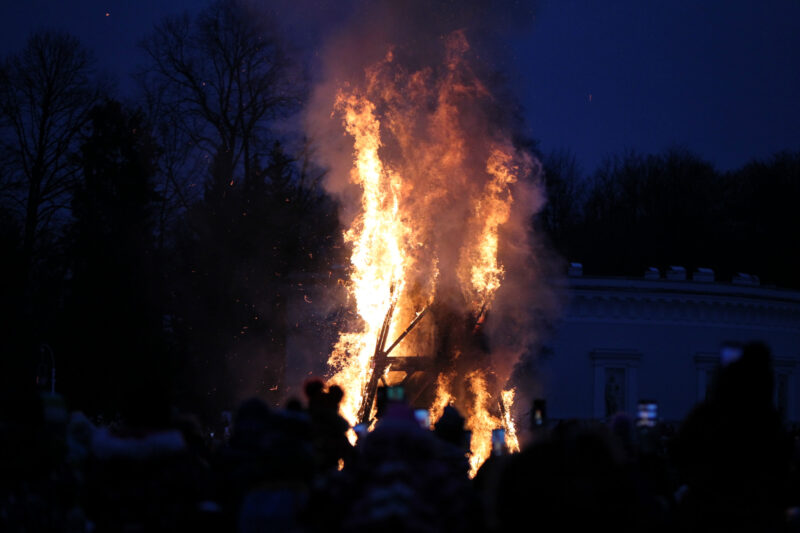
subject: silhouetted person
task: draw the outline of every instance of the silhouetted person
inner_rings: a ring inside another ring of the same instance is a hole
[[[98,428],[92,437],[89,471],[87,478],[87,516],[94,521],[98,532],[126,530],[141,531],[172,531],[191,525],[202,486],[197,480],[197,462],[190,452],[182,433],[171,424],[167,390],[155,379],[142,386],[139,395],[129,394],[123,406],[123,424],[116,429]]]
[[[373,431],[359,441],[353,461],[341,472],[343,479],[327,488],[326,493],[317,495],[311,513],[317,521],[316,528],[326,531],[390,532],[479,531],[480,522],[475,497],[464,468],[453,461],[451,449],[455,447],[435,437],[431,431],[421,428],[412,408],[402,402],[390,401]]]
[[[0,359],[0,530],[15,532],[19,531],[44,530],[54,527],[50,498],[45,497],[50,490],[49,478],[54,465],[54,460],[49,451],[42,398],[36,390],[33,382],[23,369],[10,368],[15,362],[7,352]]]
[[[232,434],[228,445],[222,448],[216,457],[217,485],[217,500],[221,506],[228,530],[237,527],[239,531],[269,530],[271,523],[274,530],[290,530],[296,526],[305,505],[306,493],[314,472],[311,423],[306,413],[270,409],[260,398],[253,398],[244,402],[236,412]]]
[[[302,404],[300,400],[292,396],[286,403],[285,407],[287,411],[298,412],[303,412],[303,408]]]
[[[309,380],[304,387],[308,400],[308,409],[312,424],[314,445],[318,469],[325,470],[337,468],[340,460],[346,461],[352,456],[353,450],[347,438],[349,424],[339,413],[339,405],[344,395],[343,389],[335,385],[330,386],[326,392],[323,383],[319,380]]]
[[[682,529],[689,531],[777,531],[783,529],[787,480],[791,448],[777,412],[772,403],[773,381],[771,357],[768,348],[760,343],[751,343],[744,347],[741,357],[721,369],[716,387],[709,399],[696,407],[687,418],[680,431],[674,447],[675,460],[686,488],[679,507]]]
[[[453,406],[446,406],[441,416],[434,426],[434,432],[437,437],[457,448],[463,450],[465,443],[465,419]]]
[[[307,502],[309,487],[315,472],[311,422],[307,413],[287,410],[271,410],[267,419],[267,426],[260,438],[254,464],[259,478],[248,489],[242,500],[238,516],[238,532],[245,533],[267,531],[298,531]]]
[[[635,482],[629,475],[624,454],[611,434],[604,427],[587,428],[575,422],[566,422],[553,429],[551,436],[540,440],[519,454],[511,455],[501,475],[497,505],[498,531],[514,530],[520,524],[529,524],[529,529],[541,532],[586,531],[648,531],[659,530],[658,518],[649,514],[649,507],[641,507]]]

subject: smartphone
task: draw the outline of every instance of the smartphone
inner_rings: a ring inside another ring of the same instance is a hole
[[[387,400],[391,402],[403,402],[405,399],[405,392],[403,386],[391,386],[387,388]]]
[[[505,429],[500,428],[492,430],[491,442],[492,444],[492,455],[503,455],[505,452]]]
[[[542,399],[535,399],[533,403],[533,423],[534,427],[540,427],[545,424],[546,414],[546,400]]]
[[[720,352],[720,362],[723,367],[727,366],[733,362],[739,359],[742,355],[742,346],[738,344],[734,343],[726,343],[722,345]]]
[[[368,428],[367,424],[360,423],[353,427],[353,429],[357,436],[359,440],[365,435],[366,435],[368,431]]]
[[[637,423],[636,423],[638,427],[645,427],[650,428],[656,425],[658,418],[658,405],[655,401],[649,400],[640,400],[638,404]]]
[[[432,429],[431,428],[430,415],[428,409],[415,409],[414,413],[415,417],[421,428],[428,430]]]

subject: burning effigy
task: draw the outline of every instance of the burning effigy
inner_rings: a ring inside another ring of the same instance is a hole
[[[531,219],[542,203],[538,161],[527,151],[517,146],[502,107],[476,68],[465,31],[453,31],[440,39],[440,50],[427,62],[399,47],[387,47],[383,57],[364,68],[361,75],[340,81],[331,94],[329,118],[341,132],[335,143],[348,154],[347,184],[336,183],[347,228],[344,239],[350,250],[346,287],[356,318],[342,327],[328,360],[330,382],[346,391],[341,414],[352,424],[374,422],[376,388],[403,384],[410,403],[427,408],[434,424],[448,404],[464,412],[471,435],[471,469],[473,475],[490,453],[492,430],[503,428],[508,449],[519,449],[515,425],[515,389],[508,384],[514,365],[526,346],[530,295],[538,284]]]

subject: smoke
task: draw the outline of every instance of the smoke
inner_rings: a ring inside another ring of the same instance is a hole
[[[339,120],[329,120],[335,95],[343,85],[363,78],[365,69],[382,60],[389,49],[394,49],[396,63],[411,71],[419,71],[442,62],[447,52],[443,42],[452,32],[462,30],[470,42],[472,67],[479,70],[484,83],[500,82],[503,66],[512,63],[507,45],[510,37],[531,27],[534,19],[535,2],[521,2],[514,0],[393,0],[328,2],[317,0],[292,1],[295,8],[282,12],[288,25],[305,37],[306,45],[316,60],[311,74],[314,84],[311,101],[307,111],[307,133],[317,139],[324,139],[322,160],[337,169],[342,164],[344,171],[334,175],[344,177],[344,181],[329,180],[330,191],[339,194],[347,180],[350,154],[345,138],[331,144],[330,139],[341,136],[341,125]],[[497,97],[503,96],[504,103],[497,110],[518,119],[520,111],[508,89],[500,83],[491,88]],[[302,22],[293,19],[301,12]]]
[[[367,121],[379,124],[380,157],[386,177],[383,193],[397,203],[400,246],[406,255],[404,292],[396,312],[399,323],[406,324],[429,302],[434,300],[433,318],[422,322],[400,352],[406,355],[438,355],[439,372],[457,374],[454,390],[463,397],[469,370],[477,368],[491,376],[494,397],[510,378],[520,357],[536,342],[543,318],[554,315],[558,301],[548,282],[554,271],[551,256],[533,232],[532,219],[544,203],[540,161],[521,143],[521,111],[504,83],[500,66],[507,64],[503,43],[510,33],[526,29],[533,20],[533,10],[525,2],[449,1],[355,2],[347,21],[316,50],[320,64],[306,116],[306,132],[317,145],[321,164],[329,169],[324,187],[340,201],[342,224],[355,233],[364,230],[362,186],[354,172],[354,154]],[[488,309],[480,341],[467,340],[477,318]]]

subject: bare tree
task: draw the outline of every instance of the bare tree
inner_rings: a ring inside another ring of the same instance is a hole
[[[92,58],[74,36],[46,30],[32,35],[21,52],[5,58],[0,68],[0,153],[3,165],[2,192],[4,200],[15,205],[15,211],[21,213],[23,250],[26,273],[30,270],[40,239],[50,229],[52,221],[67,209],[69,196],[78,168],[73,158],[80,132],[87,120],[89,111],[99,95],[98,85],[93,81]]]
[[[557,242],[576,223],[582,214],[582,206],[584,199],[586,187],[582,170],[575,157],[570,151],[561,150],[547,154],[543,159],[544,175],[547,197],[547,203],[540,216],[544,227]]]
[[[141,78],[150,102],[156,104],[162,115],[181,130],[190,146],[194,148],[194,156],[205,162],[213,177],[209,189],[223,191],[241,177],[246,187],[250,186],[270,148],[268,129],[270,121],[285,116],[299,105],[303,85],[293,73],[290,63],[271,30],[272,23],[258,11],[250,10],[238,0],[218,0],[194,18],[187,15],[165,19],[142,44],[150,61]]]

